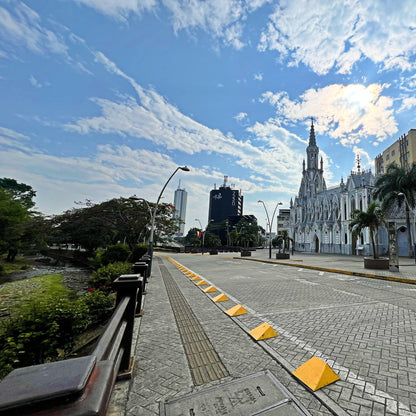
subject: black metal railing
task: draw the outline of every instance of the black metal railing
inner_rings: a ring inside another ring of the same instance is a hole
[[[143,274],[137,274],[122,275],[114,281],[113,285],[117,292],[116,307],[92,354],[88,356],[17,369],[11,372],[0,384],[0,416],[47,416],[78,416],[105,415],[107,410],[114,384],[118,375],[122,375],[128,377],[131,372],[133,360],[131,354],[134,320],[137,311],[141,311],[141,302],[147,276],[147,267],[140,266]]]

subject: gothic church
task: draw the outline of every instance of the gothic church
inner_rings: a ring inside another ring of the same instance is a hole
[[[357,170],[351,172],[345,183],[342,178],[339,186],[327,188],[323,173],[323,159],[319,157],[319,149],[316,143],[314,127],[312,118],[308,145],[306,150],[307,160],[303,162],[302,178],[298,194],[290,203],[290,235],[294,242],[295,251],[310,252],[368,255],[372,253],[370,244],[369,231],[365,230],[358,238],[353,238],[352,233],[348,227],[352,212],[357,209],[365,211],[372,202],[375,178],[371,171],[361,170],[359,158],[357,156]],[[387,231],[383,228],[379,233],[379,254],[387,253]]]

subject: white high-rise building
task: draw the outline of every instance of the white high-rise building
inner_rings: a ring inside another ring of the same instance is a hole
[[[184,232],[185,224],[186,211],[187,199],[187,193],[185,189],[181,189],[180,186],[180,181],[179,183],[178,188],[175,192],[174,199],[175,213],[175,217],[179,217],[183,222],[184,223],[179,224],[179,230],[177,234],[175,235],[179,236],[183,236]]]

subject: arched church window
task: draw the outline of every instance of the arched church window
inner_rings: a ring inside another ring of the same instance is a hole
[[[363,211],[363,203],[362,198],[360,198],[359,207],[360,211]]]
[[[351,197],[351,214],[355,209],[355,198],[353,197]]]
[[[344,235],[344,240],[345,244],[348,244],[348,237],[346,232]]]

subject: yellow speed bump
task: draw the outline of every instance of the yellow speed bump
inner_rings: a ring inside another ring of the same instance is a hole
[[[198,276],[196,276],[191,279],[189,280],[194,281],[200,280],[202,279]]]
[[[191,272],[188,272],[184,274],[187,276],[190,277],[195,277],[195,273]]]
[[[263,323],[249,332],[250,335],[256,340],[261,340],[270,338],[275,337],[278,335],[275,331],[269,324],[265,323]]]
[[[199,286],[206,285],[207,285],[207,282],[204,280],[199,281],[201,282],[199,282],[195,284]]]
[[[224,312],[228,315],[232,317],[248,313],[242,305],[235,305],[235,306]]]
[[[329,365],[322,360],[317,357],[312,357],[312,358],[296,369],[292,374],[296,377],[306,385],[312,390],[315,391],[340,379],[329,366]]]
[[[217,291],[215,287],[213,286],[209,286],[209,287],[204,289],[203,291],[206,293],[211,292],[215,292]]]
[[[218,302],[225,301],[229,300],[227,296],[225,294],[221,294],[211,299],[215,302]]]

